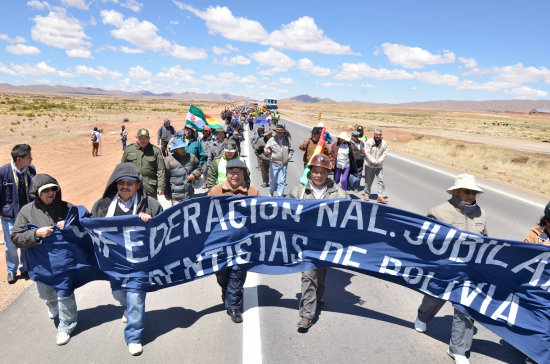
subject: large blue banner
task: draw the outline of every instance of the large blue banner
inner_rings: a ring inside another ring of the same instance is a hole
[[[300,200],[265,197],[197,197],[175,205],[147,223],[142,222],[136,215],[107,218],[79,218],[77,209],[72,210],[67,220],[72,222],[66,228],[88,232],[99,268],[109,276],[112,285],[123,289],[151,291],[197,279],[234,265],[259,273],[274,274],[292,273],[319,267],[340,267],[371,275],[400,284],[429,295],[453,302],[462,310],[538,362],[550,362],[550,269],[548,265],[550,250],[545,246],[485,237],[459,230],[433,219],[387,206],[360,201],[338,200]]]

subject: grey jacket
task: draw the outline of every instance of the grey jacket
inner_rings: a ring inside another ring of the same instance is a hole
[[[453,195],[448,201],[432,208],[428,211],[428,216],[449,224],[457,228],[458,229],[482,235],[487,236],[486,219],[486,212],[480,207],[478,205],[476,209],[467,215],[464,211],[464,207],[465,203],[456,196]]]
[[[193,174],[198,179],[201,175],[201,171],[199,162],[195,155],[187,153],[182,157],[174,153],[164,158],[166,169],[167,182],[165,190],[165,194],[168,199],[180,201],[186,200],[192,198],[194,195],[194,189],[192,183],[188,181],[189,174]]]
[[[265,148],[271,150],[271,153],[267,153],[270,155],[270,163],[278,166],[287,165],[292,158],[294,151],[292,146],[288,137],[284,136],[282,139],[282,144],[279,144],[279,139],[274,135],[266,144]]]
[[[41,227],[47,227],[55,225],[58,222],[64,220],[72,205],[67,202],[61,200],[61,190],[59,189],[52,204],[48,205],[44,204],[40,199],[38,195],[38,189],[46,184],[53,183],[59,186],[58,182],[52,177],[46,174],[37,174],[32,181],[30,191],[30,195],[35,200],[23,206],[18,214],[12,231],[10,236],[13,243],[19,248],[27,249],[35,246],[41,244],[41,239],[36,236],[37,229],[27,229],[27,224],[32,224]]]

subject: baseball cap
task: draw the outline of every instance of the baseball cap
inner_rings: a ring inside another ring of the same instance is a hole
[[[241,160],[237,158],[233,159],[232,159],[227,162],[226,167],[227,170],[232,168],[236,168],[245,169],[247,168],[245,163]]]
[[[137,135],[138,137],[143,136],[149,137],[149,133],[147,129],[139,129],[137,133]]]
[[[236,152],[237,150],[237,145],[235,141],[231,139],[228,139],[226,143],[224,149],[225,152]]]
[[[176,136],[183,136],[183,134],[182,130],[177,130],[175,133]]]

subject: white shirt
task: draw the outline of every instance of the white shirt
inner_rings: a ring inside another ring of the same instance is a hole
[[[95,142],[98,143],[100,142],[101,137],[101,133],[98,131],[94,131],[92,132],[96,135],[96,139],[97,138]]]
[[[320,189],[313,186],[312,187],[311,185],[313,194],[316,199],[321,199],[324,195],[327,189],[327,186],[324,186],[324,187]]]
[[[349,145],[346,143],[342,144],[340,144],[339,147],[337,155],[336,167],[342,169],[344,169],[350,166],[349,155]]]

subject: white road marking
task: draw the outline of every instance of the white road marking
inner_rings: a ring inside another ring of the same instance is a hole
[[[243,322],[242,359],[243,364],[262,364],[260,323],[260,310],[258,306],[258,294],[257,290],[258,278],[258,274],[249,272],[244,287],[244,305]],[[245,141],[242,149],[247,166],[251,169],[250,159],[251,161],[250,150],[250,132],[247,128],[244,132]]]

